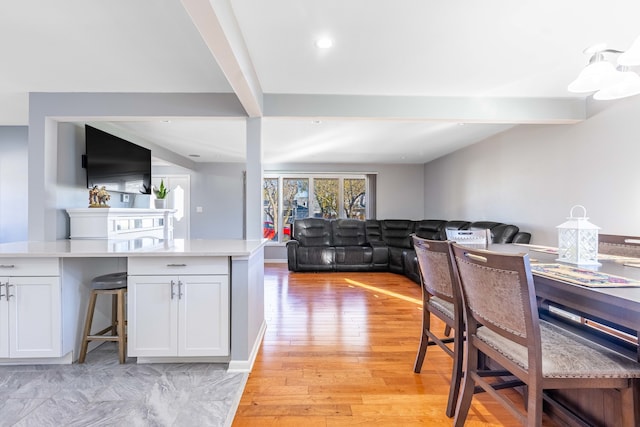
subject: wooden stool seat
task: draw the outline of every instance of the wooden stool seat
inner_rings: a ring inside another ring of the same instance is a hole
[[[125,295],[127,291],[127,272],[120,272],[99,276],[94,278],[91,283],[92,288],[89,302],[78,363],[84,363],[90,341],[113,341],[118,342],[119,363],[124,364],[126,358],[125,305]],[[98,295],[112,295],[112,314],[111,325],[91,335],[91,329]],[[112,335],[105,335],[110,331]]]

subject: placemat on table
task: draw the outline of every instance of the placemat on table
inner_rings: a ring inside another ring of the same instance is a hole
[[[584,269],[562,264],[546,264],[531,264],[532,274],[542,276],[570,283],[590,287],[640,287],[640,281],[596,271]]]

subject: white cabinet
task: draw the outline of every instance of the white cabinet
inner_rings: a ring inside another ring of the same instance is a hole
[[[128,297],[128,355],[135,357],[175,357],[228,356],[230,352],[229,274],[228,257],[154,257],[152,258],[129,258]]]
[[[0,358],[18,358],[61,357],[62,348],[60,263],[58,258],[43,258],[23,259],[0,258]]]

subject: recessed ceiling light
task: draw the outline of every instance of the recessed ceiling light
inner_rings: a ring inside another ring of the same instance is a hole
[[[332,47],[333,45],[333,40],[327,37],[323,37],[323,38],[316,39],[315,44],[316,47],[320,49],[327,49]]]

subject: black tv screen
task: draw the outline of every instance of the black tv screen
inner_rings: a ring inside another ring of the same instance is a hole
[[[99,188],[103,186],[109,191],[150,194],[151,188],[151,151],[123,139],[85,124],[86,156],[87,188],[93,188],[96,184]]]

